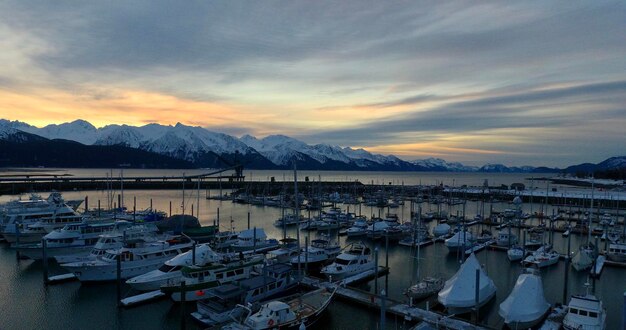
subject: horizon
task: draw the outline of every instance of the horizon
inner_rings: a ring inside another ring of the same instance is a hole
[[[408,160],[438,158],[467,165],[502,164],[509,166],[541,166],[561,168],[580,163],[596,163],[622,154],[626,121],[626,53],[624,13],[626,3],[618,1],[555,5],[548,3],[436,3],[289,2],[289,6],[269,3],[210,3],[158,6],[148,0],[117,4],[99,3],[41,3],[34,5],[8,0],[0,4],[5,24],[0,24],[0,34],[5,41],[0,72],[0,117],[40,127],[83,119],[98,127],[117,125],[142,126],[151,123],[174,126],[177,122],[239,137],[247,133],[253,136],[285,135],[310,144],[340,145]]]

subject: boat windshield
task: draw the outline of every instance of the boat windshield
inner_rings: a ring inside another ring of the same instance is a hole
[[[159,270],[165,273],[181,270],[180,269],[183,267],[179,266],[173,266],[165,264],[163,264],[160,268],[159,266]]]
[[[336,264],[345,265],[346,265],[350,264],[350,260],[343,259],[339,258],[338,257],[335,261]]]

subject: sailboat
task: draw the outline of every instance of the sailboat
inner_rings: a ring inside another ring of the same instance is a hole
[[[419,300],[427,297],[439,292],[444,286],[444,282],[443,278],[437,277],[430,277],[430,276],[422,279],[417,283],[411,286],[405,291],[405,295],[413,299]],[[420,277],[419,269],[420,261],[420,244],[417,244],[417,279],[421,278]],[[418,222],[417,226],[422,226],[421,219],[420,215],[421,213],[421,208],[418,211]]]
[[[438,301],[444,305],[447,309],[449,314],[462,314],[468,312],[477,307],[481,307],[493,298],[496,292],[496,287],[493,281],[487,275],[480,265],[473,252],[462,265],[455,275],[445,282],[444,288],[438,293]],[[476,271],[479,270],[478,305],[476,301]]]
[[[594,182],[592,177],[592,187],[591,200],[589,212],[587,231],[588,233],[587,242],[580,246],[578,250],[572,259],[572,267],[578,271],[590,268],[592,266],[593,262],[597,256],[597,250],[595,246],[591,241],[591,228],[593,215],[594,193]]]
[[[503,318],[505,323],[512,329],[525,329],[530,328],[539,323],[549,310],[550,305],[546,300],[543,291],[542,280],[537,270],[530,269],[526,269],[518,278],[512,291],[508,297],[500,304],[499,315]]]

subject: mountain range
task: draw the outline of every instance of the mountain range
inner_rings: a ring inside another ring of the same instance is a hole
[[[137,162],[138,157],[131,157],[134,161],[124,161],[118,157],[113,158],[131,166],[146,166],[153,167],[155,161],[160,160],[172,166],[191,167],[219,167],[230,166],[236,163],[243,163],[246,168],[265,169],[281,169],[290,168],[295,161],[299,169],[308,170],[360,170],[383,171],[444,171],[467,172],[555,172],[561,170],[552,168],[524,166],[520,167],[510,167],[500,164],[487,164],[481,167],[470,166],[435,158],[407,161],[392,155],[373,154],[365,150],[322,144],[311,145],[296,139],[282,135],[271,135],[260,139],[250,135],[245,135],[240,138],[202,128],[180,124],[172,125],[149,124],[140,127],[124,125],[108,125],[98,129],[87,121],[79,120],[58,125],[53,124],[40,128],[22,122],[0,119],[0,141],[3,149],[9,148],[14,152],[39,156],[34,158],[19,157],[20,161],[12,161],[11,156],[3,152],[0,166],[58,166],[71,167],[70,160],[64,160],[63,165],[58,165],[49,159],[50,153],[41,154],[43,145],[49,144],[58,148],[63,146],[58,146],[72,140],[74,146],[81,145],[81,157],[85,157],[84,153],[105,152],[110,156],[123,148],[127,158],[134,154],[144,157],[151,153],[149,165]],[[626,157],[615,157],[607,166],[626,166]],[[85,160],[77,161],[75,166],[86,167],[105,166],[101,163],[91,164]],[[580,164],[578,169],[589,169],[595,164]],[[21,144],[21,149],[14,146]]]

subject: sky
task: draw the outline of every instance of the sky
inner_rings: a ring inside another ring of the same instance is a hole
[[[599,162],[609,157],[626,155],[626,1],[185,1],[4,1],[0,2],[0,64],[0,117],[39,126],[84,119],[99,127],[109,124],[143,125],[149,123],[195,125],[237,136],[283,134],[308,142],[358,147],[377,153],[393,154],[407,160],[436,157],[471,165],[490,163],[561,167],[584,162]]]

